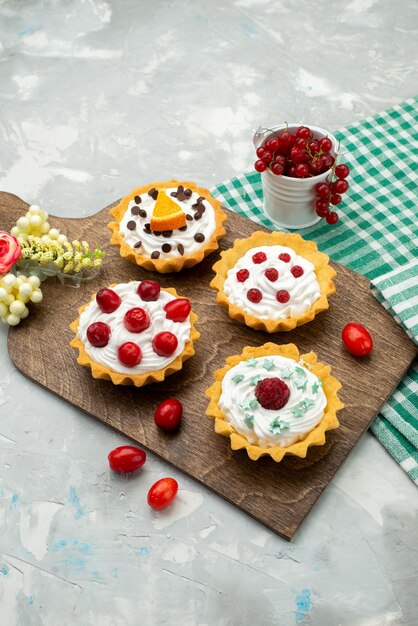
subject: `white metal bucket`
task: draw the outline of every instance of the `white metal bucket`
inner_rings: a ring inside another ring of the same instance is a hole
[[[316,197],[314,187],[319,182],[325,181],[331,173],[331,169],[319,175],[309,178],[294,178],[286,176],[276,176],[268,169],[261,174],[264,200],[264,211],[267,217],[278,226],[287,229],[300,229],[309,227],[318,222],[321,218],[316,215],[315,208]],[[267,130],[259,128],[254,134],[253,141],[256,149],[268,138],[276,137],[287,126],[283,124]],[[333,144],[330,154],[336,159],[338,148],[338,142],[332,134],[321,128],[309,125],[317,140],[327,136]],[[293,133],[301,124],[288,124],[287,129]]]

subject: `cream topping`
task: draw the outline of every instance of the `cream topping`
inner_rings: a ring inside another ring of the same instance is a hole
[[[315,273],[315,269],[312,263],[296,253],[289,247],[275,245],[254,248],[246,252],[228,272],[223,286],[223,290],[229,301],[248,313],[260,319],[266,319],[279,320],[300,315],[307,311],[320,296],[320,287]],[[248,294],[249,289],[259,289],[262,295],[261,301],[257,303],[249,301]],[[290,297],[287,302],[279,302],[276,297],[277,292],[283,290],[287,291]],[[270,269],[276,269],[279,277],[274,281],[269,280],[264,272]],[[244,269],[248,270],[249,276],[243,283],[237,279],[237,272]],[[260,252],[266,254],[266,260],[258,264],[253,261],[253,255]],[[302,267],[303,274],[297,277],[292,274],[292,270],[295,266]],[[290,255],[290,261],[286,262],[279,259],[279,254],[286,254]]]
[[[221,396],[218,404],[226,420],[252,444],[262,447],[280,446],[284,447],[304,438],[322,419],[327,402],[320,379],[305,367],[292,359],[277,355],[243,360],[228,371],[223,378]],[[267,378],[280,378],[289,386],[290,394],[287,403],[279,410],[266,409],[256,400],[255,391],[258,382]]]
[[[127,244],[138,253],[146,257],[151,257],[153,252],[159,252],[159,258],[172,258],[182,256],[179,248],[183,247],[184,255],[192,254],[206,245],[214,233],[216,226],[215,211],[211,204],[205,199],[201,203],[204,207],[204,211],[200,218],[196,219],[196,210],[192,206],[200,195],[195,192],[188,198],[181,201],[170,194],[177,191],[177,187],[172,187],[164,190],[171,199],[182,208],[188,218],[186,223],[187,229],[183,231],[178,229],[173,231],[171,236],[156,235],[154,232],[144,232],[145,225],[150,224],[152,214],[156,201],[147,192],[139,196],[142,201],[138,204],[132,199],[119,225],[120,232]],[[145,215],[137,214],[132,214],[132,207],[135,213],[137,210],[145,211]],[[163,251],[162,246],[167,243],[170,247],[170,251]],[[130,222],[135,222],[135,229],[127,228]],[[200,241],[200,235],[204,235],[204,240]],[[140,247],[134,247],[140,241]],[[194,239],[197,234],[199,241]]]
[[[113,313],[107,314],[102,312],[94,299],[81,314],[79,320],[78,336],[83,343],[87,353],[94,361],[101,364],[115,372],[130,374],[141,374],[162,369],[168,366],[178,355],[182,353],[189,338],[191,327],[190,316],[183,322],[175,322],[166,318],[166,313],[162,308],[169,302],[177,298],[162,289],[157,301],[144,302],[137,293],[138,281],[119,284],[112,288],[122,299],[120,306]],[[133,333],[127,330],[122,322],[126,312],[135,307],[140,307],[148,313],[150,318],[150,326],[141,333]],[[161,331],[168,331],[176,335],[178,342],[177,348],[173,354],[167,357],[162,357],[156,354],[152,347],[152,338]],[[91,345],[87,337],[87,329],[93,322],[103,322],[111,326],[111,335],[108,344],[104,347],[96,347]],[[118,360],[117,353],[119,346],[126,342],[134,342],[142,349],[142,361],[134,367],[127,367]]]

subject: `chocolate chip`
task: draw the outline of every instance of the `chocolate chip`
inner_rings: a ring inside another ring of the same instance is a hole
[[[177,197],[177,193],[178,192],[174,191],[169,194],[173,197]]]
[[[158,257],[159,259],[160,253],[159,251],[154,251],[153,253],[152,251],[151,258],[153,259],[157,259]]]
[[[181,192],[182,194],[184,191],[184,186],[180,184],[181,185],[178,185],[177,193]]]
[[[139,241],[134,244],[134,248],[140,248],[142,244],[142,243],[143,242]]]
[[[136,222],[132,220],[129,220],[127,224],[127,228],[130,230],[135,230],[136,228]]]
[[[203,205],[199,205],[200,209],[199,207],[198,211],[202,216],[206,209],[207,208]]]
[[[147,217],[147,214],[145,210],[143,209],[139,209],[139,213],[138,213],[140,217],[145,218]]]
[[[158,195],[158,190],[157,190],[154,188],[153,188],[148,191],[148,195],[154,199],[155,200],[157,199]]]
[[[196,202],[199,203],[203,202],[205,199],[205,197],[201,196],[198,197]]]
[[[161,231],[152,231],[152,234],[158,237],[161,236],[162,232],[161,234]]]
[[[184,254],[184,248],[183,244],[179,243],[177,247],[179,254],[183,256]]]
[[[190,197],[192,194],[192,190],[188,188],[186,190],[185,188],[184,194],[187,196],[185,197]]]
[[[140,196],[136,195],[134,198],[134,202],[137,204],[140,204],[142,201]]]
[[[195,241],[199,243],[203,242],[205,239],[205,237],[203,233],[196,233],[194,236]]]
[[[200,204],[196,202],[196,204],[195,202],[192,206],[193,209],[198,210],[200,208]]]
[[[146,226],[148,225],[146,225],[143,230],[146,234],[151,234],[151,231],[149,227]]]
[[[185,192],[178,192],[177,195],[177,199],[180,201],[184,201],[188,198],[187,197],[184,193]]]
[[[171,250],[171,245],[167,243],[166,243],[162,245],[162,251],[166,253],[170,252]]]
[[[131,209],[131,214],[134,215],[139,215],[140,213],[140,208],[137,206],[133,206]]]
[[[171,237],[173,232],[172,230],[167,230],[169,231],[164,231],[162,232],[162,236],[166,238],[170,238]]]
[[[193,216],[188,214],[186,214],[186,219],[190,221],[193,220]]]
[[[200,220],[202,217],[202,213],[199,211],[197,211],[194,216],[195,221],[196,220]]]
[[[186,225],[178,229],[179,230],[183,232],[187,230],[187,223]]]
[[[145,229],[150,230],[150,223],[146,223],[144,226]]]

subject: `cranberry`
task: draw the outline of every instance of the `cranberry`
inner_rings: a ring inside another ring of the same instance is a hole
[[[143,301],[154,301],[158,300],[160,293],[160,285],[158,282],[150,280],[143,280],[138,286],[137,293]]]
[[[255,253],[252,257],[252,261],[256,264],[260,264],[266,261],[267,257],[265,253],[263,252],[257,252],[259,253]]]
[[[327,215],[325,216],[326,218],[327,223],[333,225],[337,223],[339,219],[338,215],[335,211],[331,212]]]
[[[271,410],[278,410],[284,407],[289,400],[290,390],[287,384],[279,378],[274,377],[272,378],[267,378],[260,381],[255,388],[255,396],[262,407]]]
[[[320,182],[322,183],[317,183],[315,186],[315,191],[317,196],[321,199],[326,200],[329,198],[331,191],[329,185],[325,182]]]
[[[282,253],[278,255],[279,260],[280,260],[287,263],[290,262],[291,258],[291,256],[287,253]]]
[[[290,295],[288,291],[286,290],[279,290],[276,294],[276,298],[278,302],[283,303],[283,304],[288,302],[290,298]]]
[[[142,332],[147,329],[150,325],[150,318],[147,312],[143,309],[139,307],[136,307],[129,310],[125,313],[124,320],[124,325],[127,330],[133,333],[138,333]]]
[[[168,331],[162,331],[154,336],[152,342],[152,346],[155,353],[162,357],[167,356],[171,356],[175,351],[177,349],[178,343],[177,337],[172,333]]]
[[[248,279],[249,275],[249,271],[246,269],[242,269],[238,271],[236,275],[238,282],[244,282]]]
[[[142,352],[139,346],[132,342],[125,342],[118,348],[117,353],[118,358],[120,362],[124,365],[128,367],[133,367],[139,364],[142,358]]]
[[[170,505],[176,496],[178,491],[178,484],[175,479],[167,477],[168,478],[163,478],[154,483],[148,492],[147,499],[149,506],[155,510],[160,510],[165,508]]]
[[[295,132],[297,138],[302,138],[308,140],[312,138],[312,133],[310,129],[305,126],[301,126],[296,130],[296,134]]]
[[[104,313],[111,313],[115,311],[119,307],[121,303],[121,299],[117,293],[113,290],[109,288],[103,288],[97,292],[96,297],[96,301],[100,309]]]
[[[111,333],[111,327],[105,323],[101,322],[96,322],[89,325],[87,329],[87,337],[89,342],[95,347],[103,347],[107,345],[109,341]]]
[[[108,455],[109,464],[112,470],[117,473],[130,473],[142,467],[146,460],[146,452],[134,446],[120,446],[112,450]]]
[[[332,148],[332,142],[327,136],[319,141],[319,146],[323,153],[329,153]]]
[[[346,179],[349,174],[350,170],[347,164],[341,164],[336,166],[335,171],[335,175],[340,179]]]
[[[257,172],[263,172],[267,169],[267,165],[265,164],[263,160],[260,159],[255,162],[254,167]]]
[[[294,277],[297,278],[303,275],[304,273],[304,271],[302,267],[298,265],[295,265],[295,266],[291,268],[291,272]]]
[[[191,306],[190,301],[186,298],[178,298],[174,300],[169,302],[164,306],[164,310],[166,313],[166,318],[171,320],[175,322],[184,322],[189,315],[191,310]]]
[[[348,189],[349,185],[347,181],[344,179],[337,179],[333,184],[333,189],[336,193],[341,194],[345,193]]]
[[[155,423],[158,427],[167,432],[175,430],[180,424],[183,412],[182,404],[176,398],[169,398],[160,404],[155,411],[154,418]]]
[[[279,275],[277,269],[273,268],[269,268],[264,271],[266,277],[269,281],[274,282],[278,279]]]
[[[248,290],[247,295],[248,300],[253,303],[259,303],[262,299],[262,295],[261,291],[255,288],[251,288],[253,289]]]

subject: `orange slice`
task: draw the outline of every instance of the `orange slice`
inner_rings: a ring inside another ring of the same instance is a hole
[[[151,219],[150,226],[151,231],[165,231],[178,229],[186,225],[186,215],[178,204],[166,195],[165,191],[159,190],[157,198]]]

